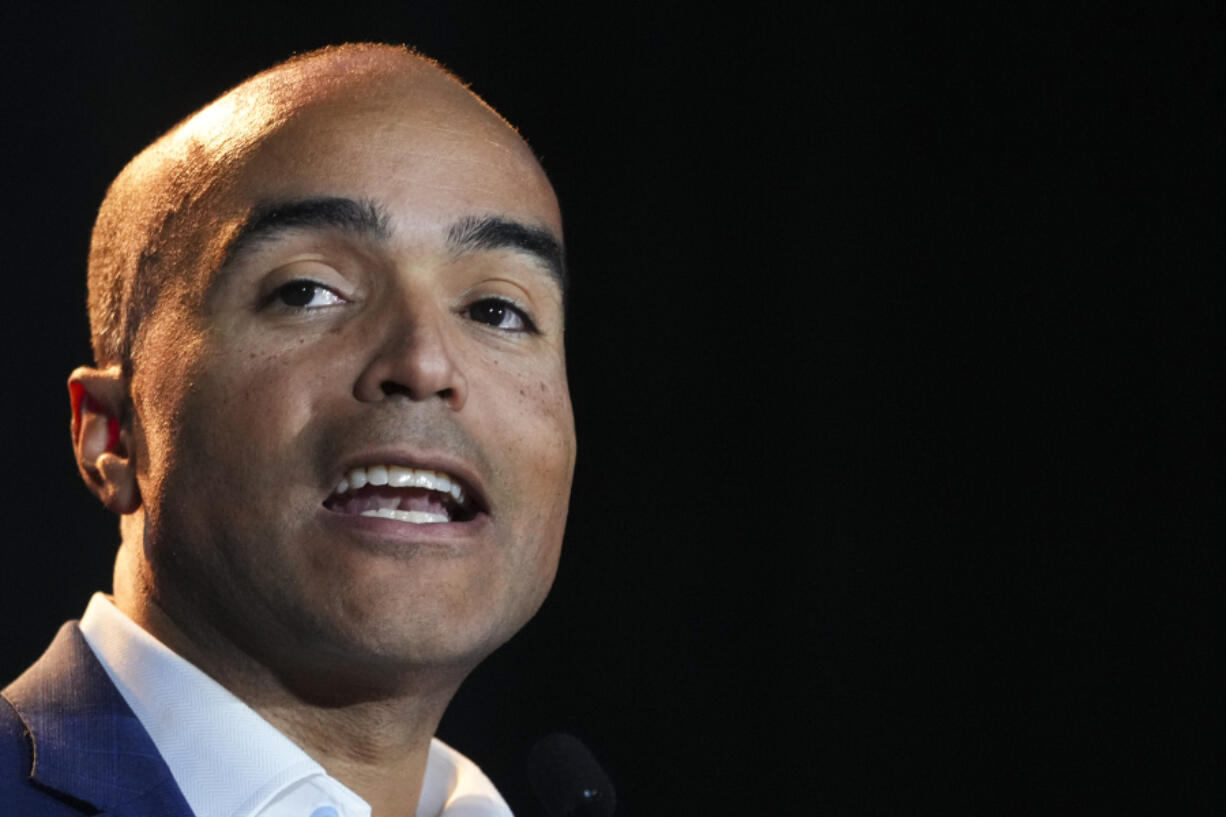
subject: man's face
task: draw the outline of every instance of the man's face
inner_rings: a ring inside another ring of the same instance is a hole
[[[447,85],[406,96],[401,92],[357,93],[315,105],[280,129],[233,173],[232,183],[195,229],[230,240],[238,224],[256,224],[220,271],[185,272],[189,286],[162,301],[137,348],[132,382],[135,452],[146,519],[145,547],[159,606],[183,629],[207,627],[196,639],[219,637],[262,660],[291,669],[321,663],[470,666],[511,635],[540,605],[556,572],[575,454],[574,428],[564,369],[562,291],[548,260],[546,234],[560,241],[560,219],[552,190],[522,142],[498,120]]]

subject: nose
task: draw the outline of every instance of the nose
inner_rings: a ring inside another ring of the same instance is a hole
[[[447,324],[449,315],[418,308],[410,309],[389,317],[387,329],[359,377],[354,390],[355,397],[364,402],[377,402],[399,394],[413,401],[425,401],[437,398],[458,412],[467,400],[468,382],[455,353],[454,340],[449,336]]]

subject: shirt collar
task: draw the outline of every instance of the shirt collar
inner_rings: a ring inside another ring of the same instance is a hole
[[[129,619],[104,594],[95,593],[81,619],[80,631],[113,683],[153,741],[197,817],[251,817],[282,791],[311,776],[325,777],[333,794],[346,799],[349,813],[370,815],[367,803],[326,773],[322,766],[229,691]],[[511,811],[492,783],[471,760],[436,738],[431,743],[416,817],[512,817]]]
[[[512,817],[512,812],[493,784],[471,760],[436,738],[432,741],[418,806],[415,817]]]
[[[116,687],[152,739],[197,817],[246,817],[253,814],[283,789],[310,776],[327,774],[321,765],[225,688],[149,634],[123,614],[101,593],[94,594],[79,625],[82,634]],[[346,789],[366,810],[370,807]]]

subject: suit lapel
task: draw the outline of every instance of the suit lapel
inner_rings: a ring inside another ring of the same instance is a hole
[[[91,804],[109,814],[128,816],[191,817],[190,810],[154,744],[106,674],[73,621],[64,625],[44,655],[2,693],[18,711],[32,739],[34,762],[30,775],[40,784]]]

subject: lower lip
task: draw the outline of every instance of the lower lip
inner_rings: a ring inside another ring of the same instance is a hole
[[[387,518],[338,513],[321,505],[319,515],[322,525],[342,535],[353,537],[375,544],[383,543],[390,544],[435,545],[446,548],[467,544],[481,538],[489,529],[491,522],[488,514],[480,513],[470,520],[461,522],[431,523],[419,524]]]

